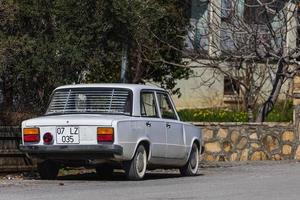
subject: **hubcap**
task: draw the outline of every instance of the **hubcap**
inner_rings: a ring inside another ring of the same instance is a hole
[[[139,152],[136,159],[137,159],[136,162],[136,166],[137,172],[141,178],[143,176],[146,170],[146,156],[145,152]]]
[[[142,171],[144,167],[143,158],[143,154],[141,153],[139,153],[137,159],[137,166],[138,172],[141,172]]]
[[[194,174],[195,173],[196,173],[198,169],[198,149],[195,147],[191,153],[190,160],[190,166]]]
[[[195,168],[197,159],[196,156],[195,152],[193,152],[191,158],[191,167],[194,169]]]

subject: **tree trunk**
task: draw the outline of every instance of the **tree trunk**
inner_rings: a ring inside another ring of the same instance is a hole
[[[143,76],[142,59],[142,58],[141,54],[142,50],[140,45],[139,44],[135,52],[135,63],[132,64],[135,66],[134,72],[133,83],[140,83]]]
[[[285,62],[283,58],[279,61],[278,68],[276,74],[276,76],[272,86],[272,90],[267,100],[262,105],[259,111],[258,115],[256,119],[256,122],[264,122],[266,119],[269,113],[272,111],[280,93],[282,85],[283,85],[285,77],[283,73],[288,66]]]
[[[120,81],[122,83],[127,83],[128,81],[126,77],[126,73],[128,68],[128,45],[125,43],[123,43],[122,52],[122,61],[121,66]]]
[[[253,86],[255,83],[255,81],[253,79],[253,75],[254,67],[252,63],[247,63],[245,80],[244,81],[246,85],[245,89],[244,90],[244,110],[248,111],[247,112],[248,118],[248,122],[253,122],[254,120],[253,111],[254,109]]]

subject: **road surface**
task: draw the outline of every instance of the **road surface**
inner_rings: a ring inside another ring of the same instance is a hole
[[[238,165],[229,167],[207,168],[200,168],[198,177],[180,177],[176,171],[153,172],[147,173],[146,180],[137,182],[131,181],[126,181],[122,173],[117,173],[111,180],[98,180],[94,173],[85,174],[76,176],[72,175],[59,177],[59,180],[52,181],[15,179],[13,180],[0,180],[0,200],[101,200],[109,199],[114,200],[159,200],[157,199],[172,200],[184,199],[191,200],[197,199],[210,200],[295,200],[300,200],[300,163],[296,162],[285,162],[281,163],[271,162],[258,163]]]

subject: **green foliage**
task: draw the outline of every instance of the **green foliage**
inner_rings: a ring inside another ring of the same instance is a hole
[[[116,0],[114,1],[106,1],[104,16],[112,24],[110,32],[113,40],[123,41],[120,43],[128,45],[129,51],[129,69],[127,75],[128,82],[137,83],[142,83],[150,80],[160,83],[162,87],[171,90],[175,93],[180,92],[175,88],[177,79],[187,78],[192,72],[188,69],[176,66],[182,62],[182,54],[179,50],[183,49],[184,38],[180,36],[187,34],[185,27],[189,23],[188,18],[185,13],[182,1],[176,0],[169,0],[165,1],[157,0],[130,0]],[[174,47],[179,49],[175,51]]]
[[[248,120],[247,113],[245,112],[237,112],[229,111],[221,109],[216,110],[210,109],[183,109],[185,110],[180,110],[178,113],[181,119],[181,120],[186,121],[205,122],[247,122]]]
[[[180,92],[175,88],[177,79],[187,78],[191,71],[169,63],[181,64],[182,60],[181,52],[173,50],[170,45],[182,50],[184,38],[177,35],[185,35],[185,27],[189,20],[184,14],[180,0],[155,1],[145,0],[113,0],[109,1],[103,0],[47,0],[43,1],[27,0],[9,0],[0,2],[0,86],[3,96],[3,101],[1,107],[2,112],[6,113],[13,112],[22,112],[41,113],[47,104],[50,93],[56,87],[63,84],[102,82],[117,82],[119,78],[122,53],[122,46],[126,43],[129,48],[129,69],[127,73],[128,82],[141,83],[148,81],[155,81],[175,93]]]
[[[293,104],[292,100],[289,100],[285,101],[280,101],[275,105],[273,110],[271,111],[267,117],[267,121],[272,122],[292,122],[293,120]]]
[[[248,117],[247,112],[238,111],[234,111],[222,109],[185,109],[177,111],[180,117],[183,121],[208,122],[248,122]],[[293,119],[293,105],[291,100],[286,100],[288,101],[281,101],[277,103],[271,113],[268,115],[267,122],[291,122]]]

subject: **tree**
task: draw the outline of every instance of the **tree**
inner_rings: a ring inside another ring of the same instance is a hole
[[[173,49],[169,45],[182,49],[184,44],[184,38],[180,35],[185,35],[187,30],[185,28],[188,23],[188,18],[185,14],[184,4],[177,0],[157,1],[127,0],[117,0],[115,1],[106,1],[103,4],[105,21],[112,25],[109,34],[112,37],[108,38],[118,44],[119,51],[118,58],[121,58],[122,50],[125,44],[128,55],[127,82],[132,83],[143,83],[151,81],[161,84],[162,87],[171,90],[175,93],[179,91],[178,89],[173,90],[176,85],[176,80],[189,77],[190,69],[184,69],[175,65],[181,63],[183,54]],[[175,64],[169,64],[165,62],[167,60]],[[118,61],[117,63],[118,67],[122,61]],[[161,41],[168,41],[168,45]]]
[[[43,112],[51,92],[56,87],[63,84],[101,82],[119,82],[120,68],[124,40],[128,45],[128,55],[129,67],[127,73],[127,80],[131,83],[142,83],[150,81],[159,83],[164,87],[178,93],[179,89],[175,88],[177,79],[186,78],[190,73],[190,69],[184,69],[175,65],[182,62],[182,53],[170,48],[169,44],[181,49],[183,45],[184,38],[177,36],[185,34],[187,19],[179,0],[170,0],[166,1],[116,0],[109,1],[99,0],[54,0],[38,1],[8,0],[0,2],[0,87],[3,97],[1,108],[3,113],[24,112],[39,114]],[[5,121],[9,123],[15,116],[10,114]],[[167,64],[165,60],[175,64]],[[168,45],[161,41],[168,41]]]
[[[1,30],[0,35],[1,51],[1,69],[0,73],[1,79],[1,89],[3,97],[3,101],[1,107],[2,112],[7,115],[2,115],[4,123],[10,123],[16,117],[15,112],[20,112],[39,113],[43,111],[45,106],[48,101],[48,97],[51,92],[57,85],[68,82],[74,81],[73,76],[69,76],[66,72],[64,68],[57,65],[55,59],[57,52],[55,40],[55,29],[51,12],[51,1],[38,2],[36,1],[2,1],[0,5],[1,19]]]

